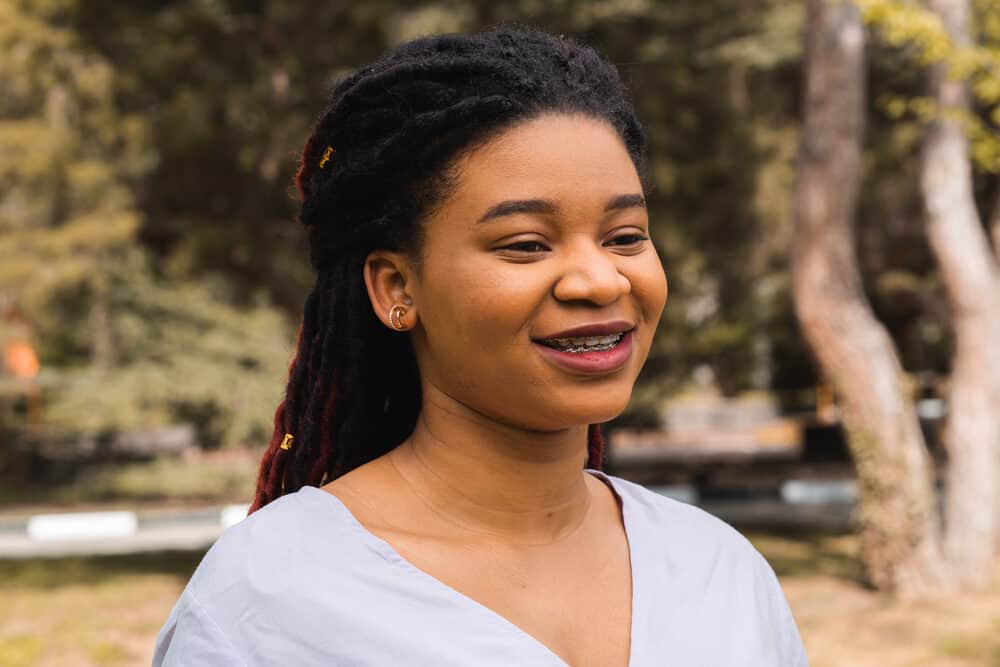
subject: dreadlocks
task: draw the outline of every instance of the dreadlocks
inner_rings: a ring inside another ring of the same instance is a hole
[[[304,485],[321,485],[392,450],[413,431],[422,402],[419,375],[409,337],[390,332],[372,312],[363,278],[364,260],[373,249],[397,250],[419,258],[422,245],[421,219],[446,195],[455,178],[450,169],[457,157],[514,125],[547,112],[584,113],[608,123],[619,134],[640,176],[644,173],[645,149],[643,133],[616,69],[587,46],[529,28],[509,26],[470,36],[452,34],[418,39],[401,46],[333,85],[327,106],[306,143],[295,180],[302,202],[299,220],[308,229],[311,261],[318,278],[307,298],[284,399],[276,408],[274,433],[261,463],[252,511]],[[604,444],[598,424],[588,429],[588,467],[601,468]],[[295,435],[293,448],[280,447],[286,433]]]

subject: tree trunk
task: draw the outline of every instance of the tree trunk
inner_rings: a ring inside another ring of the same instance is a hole
[[[101,372],[108,372],[115,363],[115,350],[109,302],[110,300],[108,278],[99,267],[97,272],[92,281],[92,297],[90,307],[89,319],[91,338],[91,364]]]
[[[922,156],[921,181],[931,249],[940,266],[950,307],[956,342],[948,399],[949,411],[944,441],[949,457],[945,517],[946,527],[945,550],[962,587],[985,587],[991,582],[1000,534],[1000,337],[1000,270],[975,206],[967,139],[961,127],[947,113],[968,110],[969,104],[965,83],[948,78],[945,62],[934,66],[930,74],[930,92],[943,113],[928,129]],[[969,44],[968,20],[971,9],[968,0],[931,0],[930,8],[940,19],[958,48]]]
[[[993,208],[990,228],[992,238],[994,253],[996,260],[1000,263],[1000,187],[998,189]]]
[[[806,339],[839,397],[849,446],[857,466],[862,554],[868,582],[878,588],[913,595],[935,592],[947,587],[949,580],[940,549],[941,526],[933,483],[933,470],[913,406],[905,392],[903,372],[891,340],[875,317],[865,296],[855,255],[853,224],[859,176],[864,114],[864,33],[858,10],[852,3],[835,0],[807,0],[805,116],[795,195],[795,230],[792,252],[793,288],[797,315]]]

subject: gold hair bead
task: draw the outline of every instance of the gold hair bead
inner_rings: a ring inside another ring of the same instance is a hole
[[[290,450],[294,441],[294,436],[288,433],[286,433],[279,447],[284,450]]]
[[[333,147],[327,146],[320,160],[318,165],[320,169],[323,169],[325,165],[330,159],[330,157],[334,151]]]

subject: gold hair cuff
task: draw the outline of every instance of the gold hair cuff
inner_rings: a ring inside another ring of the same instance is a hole
[[[286,433],[279,447],[284,450],[290,450],[294,441],[294,436],[290,434]]]
[[[327,146],[319,162],[318,167],[322,170],[330,158],[335,149],[329,146]]]

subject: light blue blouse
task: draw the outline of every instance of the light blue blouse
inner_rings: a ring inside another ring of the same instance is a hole
[[[313,486],[281,497],[225,531],[201,561],[158,635],[153,666],[386,666],[567,667],[567,663],[546,646],[502,616],[424,572],[398,554],[391,545],[366,529],[335,496]],[[800,635],[774,572],[757,550],[737,530],[701,509],[666,497],[626,480],[590,469],[586,470],[609,484],[621,500],[632,571],[631,667],[809,667]]]

